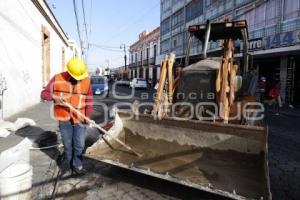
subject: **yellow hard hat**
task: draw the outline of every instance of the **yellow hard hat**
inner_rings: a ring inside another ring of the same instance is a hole
[[[67,64],[67,70],[70,75],[75,79],[78,80],[82,80],[89,76],[88,75],[87,69],[85,64],[84,61],[78,58],[73,58],[69,60]]]

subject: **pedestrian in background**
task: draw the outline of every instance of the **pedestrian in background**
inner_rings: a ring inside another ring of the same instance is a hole
[[[151,89],[153,86],[153,82],[151,78],[148,79],[149,88]]]
[[[266,85],[266,79],[265,77],[261,77],[259,82],[259,86],[260,100],[261,103],[264,104],[265,97]]]
[[[55,117],[59,122],[59,129],[61,134],[64,147],[64,153],[58,164],[60,165],[61,171],[60,176],[68,172],[73,174],[80,175],[86,172],[82,164],[82,155],[85,143],[85,120],[74,113],[72,113],[68,107],[64,106],[64,103],[67,102],[80,112],[89,117],[92,113],[92,95],[93,93],[85,63],[81,59],[73,58],[67,64],[67,72],[63,72],[55,75],[41,93],[41,99],[48,101],[54,101],[54,113]]]
[[[275,107],[276,105],[276,109],[274,106],[274,110],[277,109],[276,114],[277,115],[279,115],[280,107],[281,109],[283,105],[282,104],[282,99],[280,94],[280,90],[281,84],[280,86],[280,81],[277,81],[277,83],[275,85],[270,91],[268,95],[268,96],[272,98],[272,102]]]

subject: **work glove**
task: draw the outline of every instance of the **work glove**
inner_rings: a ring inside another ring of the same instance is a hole
[[[88,127],[91,128],[95,127],[96,123],[94,120],[90,120],[90,122],[88,122]]]
[[[56,104],[60,105],[64,105],[65,102],[63,98],[58,96],[53,96],[53,100]]]

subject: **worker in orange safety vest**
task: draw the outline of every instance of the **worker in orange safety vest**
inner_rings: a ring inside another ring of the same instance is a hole
[[[92,115],[92,105],[93,101],[92,96],[93,92],[85,63],[80,58],[72,58],[67,64],[67,71],[55,75],[50,81],[41,93],[41,99],[48,101],[54,101],[54,108],[53,112],[55,117],[59,122],[59,127],[64,147],[64,153],[59,160],[61,175],[66,174],[73,174],[80,175],[85,173],[87,171],[83,168],[82,161],[82,155],[85,143],[85,133],[86,129],[85,125],[86,121],[76,114],[70,111],[68,107],[64,106],[65,101],[75,108],[75,109],[88,117]]]

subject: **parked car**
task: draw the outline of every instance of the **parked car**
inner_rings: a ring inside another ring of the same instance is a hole
[[[128,79],[124,79],[120,78],[122,79],[117,79],[116,83],[119,85],[128,86],[129,86],[130,82],[130,80]]]
[[[108,97],[109,95],[109,91],[108,82],[106,78],[101,76],[91,76],[91,83],[93,91],[93,94],[96,95],[100,95]]]
[[[130,88],[142,88],[146,89],[147,88],[147,84],[146,80],[138,78],[133,78],[129,85]]]

